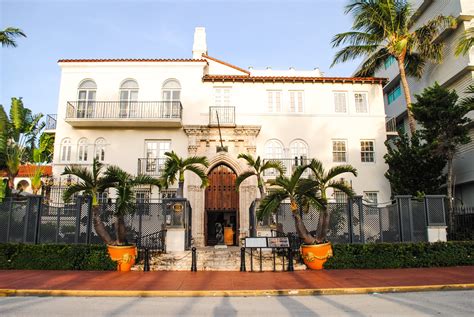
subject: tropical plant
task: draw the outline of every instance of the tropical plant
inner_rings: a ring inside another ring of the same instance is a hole
[[[421,94],[416,96],[417,102],[413,104],[413,112],[416,120],[422,124],[421,134],[428,143],[433,145],[439,155],[445,156],[447,163],[447,179],[446,184],[447,188],[448,210],[450,229],[454,224],[453,201],[453,187],[454,183],[453,176],[453,160],[458,146],[469,143],[471,140],[469,136],[469,126],[472,120],[466,116],[470,111],[474,110],[474,105],[472,97],[465,98],[458,104],[458,94],[453,90],[449,90],[436,83],[433,86],[425,88]],[[474,92],[474,87],[470,86],[468,92]]]
[[[261,202],[258,208],[257,213],[258,218],[261,219],[277,211],[281,203],[288,199],[290,203],[290,209],[293,215],[295,222],[295,228],[298,235],[306,244],[311,244],[325,242],[330,220],[330,213],[328,207],[327,189],[331,188],[342,191],[349,196],[354,195],[352,190],[343,179],[335,180],[334,179],[344,173],[350,173],[356,176],[357,174],[356,169],[349,165],[341,165],[333,167],[326,172],[323,168],[322,164],[319,160],[313,159],[309,165],[297,167],[289,178],[282,175],[278,176],[275,180],[270,180],[269,184],[275,188]],[[320,212],[319,222],[315,237],[310,234],[307,229],[302,220],[302,213],[310,212],[310,207],[316,207]],[[310,169],[313,173],[309,179],[300,178],[306,169]]]
[[[474,45],[474,27],[470,27],[465,30],[463,34],[460,38],[457,44],[455,51],[455,55],[458,56],[462,55],[466,55],[469,51]]]
[[[265,170],[274,169],[278,171],[280,175],[284,173],[284,169],[283,165],[281,161],[275,160],[269,160],[262,164],[262,161],[259,155],[256,159],[250,154],[241,153],[237,157],[244,159],[251,170],[241,173],[236,179],[236,185],[237,191],[241,183],[249,177],[256,176],[257,180],[257,185],[259,189],[260,194],[260,198],[263,199],[265,195],[264,183],[263,174]]]
[[[385,176],[391,184],[392,195],[410,195],[415,196],[419,193],[432,194],[440,193],[441,188],[446,179],[443,170],[446,165],[446,160],[444,156],[435,152],[433,144],[425,142],[418,131],[409,138],[406,134],[399,133],[399,137],[392,141],[391,140],[386,142],[388,152],[384,155],[385,163],[389,166]]]
[[[183,198],[184,178],[185,171],[189,171],[195,174],[200,178],[201,182],[202,189],[208,185],[208,179],[203,168],[204,167],[206,168],[210,165],[206,157],[201,157],[195,156],[184,159],[180,157],[173,151],[170,152],[166,152],[165,155],[167,158],[164,165],[162,176],[160,177],[161,183],[164,188],[168,188],[169,184],[173,184],[178,180],[178,186],[177,197]]]
[[[101,218],[99,202],[98,198],[99,194],[104,192],[108,188],[113,187],[115,184],[109,179],[102,175],[103,165],[100,161],[94,158],[91,171],[85,167],[76,165],[66,166],[62,174],[60,175],[70,175],[78,177],[78,182],[67,187],[63,194],[63,198],[66,202],[70,201],[73,195],[81,192],[91,197],[92,201],[92,217],[94,228],[97,234],[106,244],[111,245],[115,244],[115,242],[107,231]]]
[[[17,37],[26,37],[26,35],[21,29],[12,27],[7,27],[7,28],[1,31],[0,32],[0,42],[2,46],[3,47],[7,47],[11,46],[12,47],[16,47],[17,45],[15,40],[13,40]]]
[[[0,104],[0,127],[2,127],[0,134],[0,166],[6,166],[9,180],[9,186],[13,189],[14,178],[17,176],[21,163],[31,162],[34,150],[36,146],[37,137],[44,128],[44,122],[41,122],[43,114],[32,114],[31,110],[25,108],[21,98],[12,98],[10,113],[10,117],[7,116],[2,106]]]
[[[384,65],[385,61],[390,57],[395,58],[397,62],[406,103],[408,119],[411,133],[415,133],[416,125],[411,108],[411,96],[407,76],[421,77],[425,66],[427,62],[437,63],[441,62],[444,45],[442,41],[437,41],[439,34],[448,27],[456,27],[456,20],[452,17],[439,15],[413,30],[416,19],[413,11],[407,0],[351,0],[346,7],[345,14],[352,13],[354,17],[352,31],[338,34],[332,40],[333,47],[348,45],[335,54],[332,65],[361,57],[366,58],[355,76],[371,76]]]
[[[33,165],[34,169],[32,173],[31,174],[32,176],[30,177],[31,185],[32,190],[34,195],[37,195],[42,186],[42,179],[41,179],[43,175],[44,169],[41,165]]]
[[[114,214],[116,220],[115,224],[116,244],[120,245],[126,243],[126,228],[124,218],[125,215],[134,213],[136,209],[136,198],[134,190],[137,187],[145,185],[149,185],[161,187],[160,181],[158,179],[145,175],[133,176],[120,168],[116,166],[109,166],[104,174],[106,179],[106,183],[112,183],[117,194],[116,203],[116,208]]]

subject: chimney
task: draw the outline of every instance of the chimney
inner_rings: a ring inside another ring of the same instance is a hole
[[[202,54],[207,54],[206,31],[205,33],[205,27],[196,27],[195,29],[194,38],[193,49],[192,51],[193,55],[193,59],[202,59]]]

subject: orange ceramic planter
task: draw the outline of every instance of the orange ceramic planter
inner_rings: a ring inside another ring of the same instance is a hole
[[[323,269],[323,266],[327,259],[333,255],[331,243],[323,243],[325,244],[307,245],[302,245],[300,250],[303,258],[304,262],[308,268],[315,270],[319,270]]]
[[[112,260],[117,261],[117,270],[122,272],[126,272],[130,271],[132,266],[135,264],[135,260],[137,255],[137,248],[134,246],[116,246],[108,245],[108,251],[110,256]]]

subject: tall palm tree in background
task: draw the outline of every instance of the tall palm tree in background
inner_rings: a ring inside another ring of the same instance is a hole
[[[153,177],[145,175],[133,176],[120,168],[116,166],[109,166],[105,172],[105,182],[108,184],[112,183],[117,195],[114,215],[116,219],[115,226],[116,239],[115,244],[120,245],[126,243],[126,228],[124,218],[124,216],[135,212],[136,208],[136,198],[134,189],[141,186],[148,185],[161,187],[160,181]]]
[[[98,195],[103,192],[108,188],[113,187],[114,183],[109,179],[102,175],[103,164],[95,158],[94,159],[91,170],[85,167],[73,165],[66,167],[61,175],[70,175],[78,177],[78,182],[69,186],[63,193],[63,197],[64,201],[69,201],[75,193],[83,193],[90,196],[92,199],[92,217],[94,228],[97,234],[106,244],[111,245],[115,242],[107,231],[100,217],[100,208],[98,199]]]
[[[273,160],[267,161],[262,164],[262,161],[259,155],[256,159],[250,154],[241,153],[237,157],[244,159],[251,170],[244,172],[237,177],[236,182],[236,188],[238,189],[241,183],[249,177],[256,176],[257,180],[257,185],[259,189],[260,194],[260,198],[263,199],[265,195],[263,174],[265,170],[274,169],[278,171],[280,175],[284,173],[284,168],[281,161]]]
[[[16,47],[17,45],[14,39],[18,37],[26,37],[26,35],[21,29],[12,27],[7,27],[7,28],[1,31],[0,32],[0,42],[3,48],[4,47]]]
[[[205,173],[204,167],[205,168],[209,167],[209,163],[206,157],[201,157],[195,156],[184,159],[180,157],[173,151],[169,152],[166,152],[165,155],[167,158],[165,162],[162,176],[160,177],[161,183],[164,188],[168,188],[169,184],[173,184],[178,180],[178,186],[177,197],[183,198],[184,179],[184,175],[185,171],[189,171],[194,173],[200,178],[201,182],[201,187],[205,188],[208,184],[208,179]]]
[[[313,182],[313,190],[317,193],[321,207],[316,235],[316,241],[321,242],[325,240],[329,228],[330,218],[330,213],[328,209],[328,201],[327,190],[331,189],[340,191],[344,193],[349,197],[353,197],[354,193],[352,189],[347,182],[340,178],[341,174],[349,173],[357,177],[357,170],[350,165],[338,165],[331,168],[326,172],[321,162],[317,159],[313,159],[307,167],[309,169],[313,172],[311,181]]]
[[[458,42],[456,47],[455,54],[457,56],[464,55],[468,54],[469,50],[474,46],[474,27],[470,27],[465,30],[463,34],[460,38]]]
[[[332,40],[333,47],[347,45],[336,53],[332,65],[365,56],[365,61],[355,76],[373,76],[376,71],[381,68],[389,57],[395,58],[397,62],[406,103],[409,125],[412,135],[416,129],[416,124],[411,109],[411,96],[407,76],[421,77],[426,62],[438,63],[442,61],[443,41],[436,41],[440,33],[449,27],[455,27],[456,23],[455,18],[440,15],[426,22],[415,30],[411,30],[416,20],[409,3],[405,0],[351,0],[346,8],[345,14],[352,13],[354,18],[352,31],[338,34]]]

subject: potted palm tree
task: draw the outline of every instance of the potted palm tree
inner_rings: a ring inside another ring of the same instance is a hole
[[[97,234],[108,247],[109,253],[112,259],[118,262],[118,271],[129,271],[135,260],[136,254],[136,247],[128,245],[126,238],[126,229],[124,215],[135,212],[135,196],[133,190],[135,187],[143,185],[151,185],[160,186],[159,180],[148,176],[142,175],[134,177],[116,166],[109,166],[103,174],[103,164],[95,158],[91,170],[85,167],[72,165],[66,167],[62,175],[71,175],[77,177],[78,182],[69,186],[63,194],[63,199],[68,202],[73,195],[80,192],[90,196],[92,200],[92,217],[94,228]],[[114,215],[115,217],[115,238],[113,238],[107,230],[101,218],[101,212],[98,197],[99,193],[103,192],[109,188],[115,188],[117,197]]]
[[[204,167],[205,168],[209,167],[209,163],[206,157],[195,156],[184,159],[180,157],[173,151],[169,152],[166,152],[165,155],[167,158],[165,162],[163,172],[160,179],[163,187],[167,189],[170,184],[174,184],[178,179],[178,185],[177,198],[183,198],[184,182],[184,177],[185,171],[189,171],[194,173],[200,178],[201,182],[201,187],[205,188],[208,184],[208,179],[205,173]]]
[[[327,191],[329,188],[339,190],[350,196],[354,195],[352,190],[343,179],[336,180],[341,174],[350,173],[357,177],[357,170],[349,165],[339,165],[325,171],[322,164],[319,160],[313,159],[308,165],[297,167],[291,176],[287,177],[281,175],[268,183],[276,189],[263,199],[257,211],[257,216],[261,218],[277,211],[281,203],[288,199],[290,203],[290,209],[294,218],[296,233],[303,242],[301,250],[304,261],[307,266],[312,269],[322,269],[323,264],[332,253],[332,249],[331,245],[327,240],[327,235],[330,219],[330,212],[328,208],[328,200]],[[319,221],[315,236],[308,231],[302,219],[302,212],[309,212],[311,205],[319,210]],[[306,169],[311,169],[312,175],[307,179],[301,177]]]

